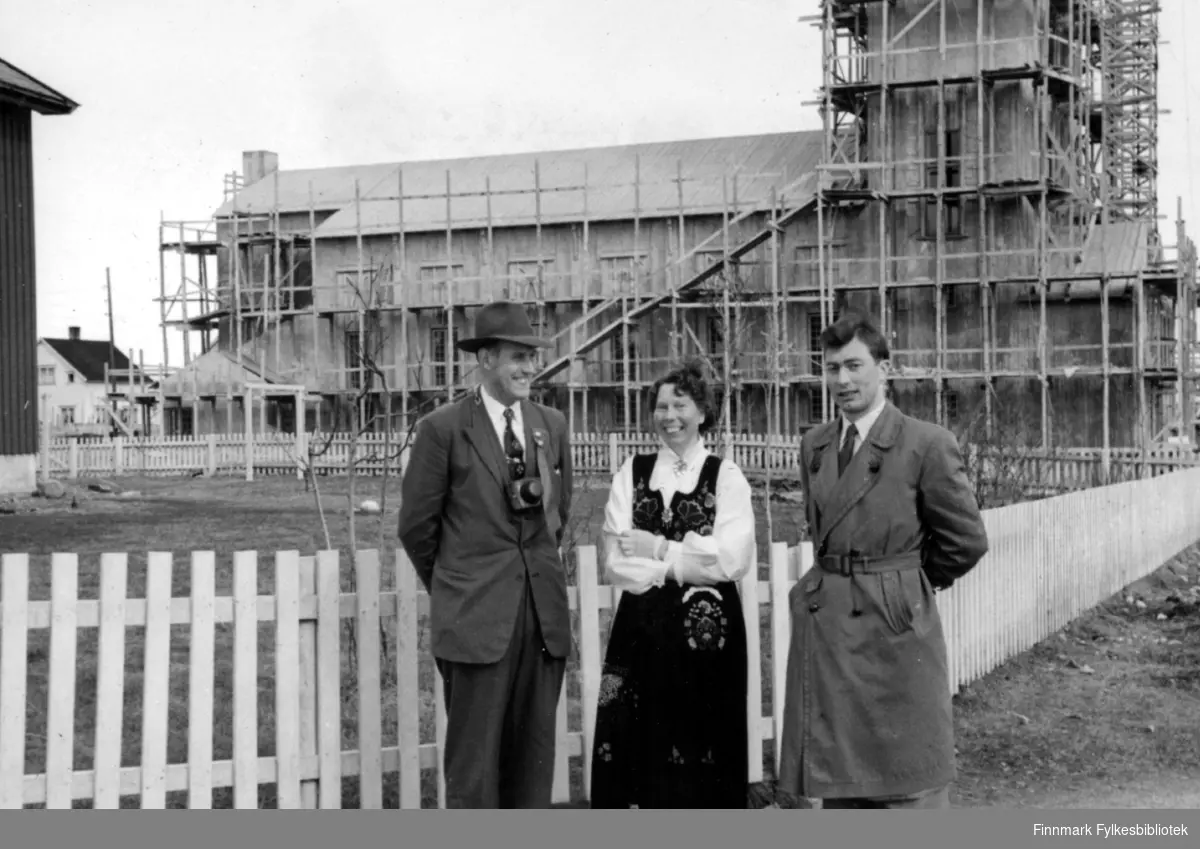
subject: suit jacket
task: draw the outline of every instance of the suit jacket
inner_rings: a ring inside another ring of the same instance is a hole
[[[986,531],[953,434],[941,427],[909,417],[888,402],[840,479],[837,466],[841,422],[834,420],[811,430],[801,442],[801,480],[810,532],[816,554],[894,558],[906,555],[915,568],[849,576],[814,566],[791,590],[792,638],[789,652],[780,781],[789,792],[824,798],[907,794],[944,785],[956,777],[951,700],[944,634],[933,590],[947,587],[974,568],[988,550]]]
[[[432,648],[435,657],[455,662],[488,663],[500,661],[512,640],[517,612],[528,581],[546,649],[553,657],[567,657],[571,642],[565,569],[559,551],[572,497],[571,452],[566,420],[558,410],[522,400],[527,476],[539,477],[538,438],[542,441],[552,469],[550,503],[556,506],[562,526],[552,535],[541,510],[521,516],[511,510],[507,493],[509,473],[501,444],[477,391],[426,415],[419,423],[402,482],[399,538],[430,597]]]

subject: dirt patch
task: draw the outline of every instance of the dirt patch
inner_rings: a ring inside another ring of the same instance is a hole
[[[1192,546],[1148,577],[1135,583],[1059,632],[962,691],[955,701],[960,774],[954,799],[955,806],[1060,807],[1194,807],[1200,799],[1200,682],[1200,546]]]

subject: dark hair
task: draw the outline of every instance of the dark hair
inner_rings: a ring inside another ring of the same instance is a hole
[[[652,401],[651,410],[656,403],[661,389],[665,384],[674,386],[676,393],[690,398],[705,415],[699,426],[699,432],[704,433],[715,424],[716,418],[714,414],[716,405],[711,387],[704,375],[703,364],[696,360],[688,360],[661,377],[653,384],[651,397]]]
[[[864,344],[876,362],[889,359],[890,353],[886,339],[873,322],[861,314],[850,312],[841,315],[835,322],[824,329],[820,336],[820,341],[824,349],[840,349],[856,338]]]

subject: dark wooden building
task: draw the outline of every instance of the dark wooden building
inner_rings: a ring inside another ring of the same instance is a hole
[[[37,333],[32,114],[51,115],[71,114],[78,104],[0,58],[0,494],[27,493],[34,490],[38,447]]]

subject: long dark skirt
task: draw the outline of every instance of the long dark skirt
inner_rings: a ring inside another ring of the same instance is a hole
[[[734,583],[723,583],[710,589],[683,588],[671,583],[640,595],[623,593],[613,623],[602,673],[591,774],[591,808],[725,809],[746,807],[748,784],[747,696],[747,643],[740,596]]]

